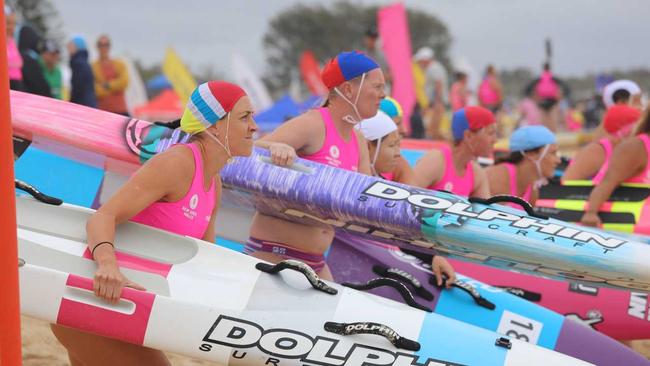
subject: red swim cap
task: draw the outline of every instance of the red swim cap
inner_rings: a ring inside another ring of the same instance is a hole
[[[362,52],[356,51],[352,51],[350,52],[342,52],[328,62],[323,69],[322,74],[322,79],[327,88],[331,90],[346,81],[351,80],[365,73],[374,69],[379,68],[378,64],[371,58]]]
[[[614,105],[607,110],[604,119],[604,127],[607,132],[611,134],[615,133],[625,127],[638,121],[641,116],[641,112],[637,109],[626,105]]]

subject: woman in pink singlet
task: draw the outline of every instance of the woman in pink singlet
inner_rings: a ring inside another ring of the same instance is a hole
[[[210,81],[199,86],[192,94],[181,120],[181,129],[193,135],[188,144],[179,144],[162,153],[155,156],[139,169],[117,193],[91,216],[86,225],[88,248],[97,265],[94,280],[94,294],[106,301],[115,303],[120,299],[123,287],[145,290],[140,286],[130,281],[121,272],[116,259],[115,250],[119,249],[120,243],[114,241],[116,226],[123,222],[130,220],[172,232],[212,242],[215,238],[214,224],[221,192],[220,169],[235,156],[250,156],[253,145],[253,135],[257,127],[252,117],[253,109],[249,98],[239,86],[221,81]],[[71,365],[169,365],[168,361],[163,352],[53,324],[52,330],[61,343],[67,348]]]
[[[560,162],[556,137],[549,129],[543,126],[525,126],[514,131],[510,139],[510,155],[493,166],[486,169],[486,173],[490,186],[490,194],[495,195],[509,195],[521,197],[533,206],[539,194],[539,187],[555,174],[555,169]],[[521,209],[521,207],[513,204],[513,207]]]
[[[486,69],[485,75],[479,87],[478,98],[480,105],[488,109],[495,114],[500,111],[503,100],[503,92],[501,83],[498,78],[496,71],[493,65],[488,65]]]
[[[371,168],[373,175],[388,179],[388,175],[392,176],[398,165],[401,158],[399,144],[400,140],[399,129],[394,120],[384,113],[382,108],[375,117],[363,121],[357,125],[367,142],[370,155]],[[442,274],[447,275],[447,288],[456,281],[456,275],[453,268],[444,257],[434,255],[431,262],[432,270],[436,275],[438,281],[438,285],[442,285]],[[409,170],[408,163],[406,163]]]
[[[15,42],[14,37],[16,22],[16,15],[12,8],[5,4],[4,8],[4,12],[6,20],[6,41],[7,59],[8,73],[10,84],[10,89],[14,90],[23,91],[24,89],[22,69],[23,64],[23,60]]]
[[[644,115],[635,130],[634,136],[623,141],[614,148],[612,155],[610,159],[608,168],[602,180],[592,191],[589,198],[586,211],[582,218],[581,223],[590,226],[601,226],[601,221],[597,213],[602,205],[608,198],[616,187],[624,182],[650,184],[650,166],[649,162],[650,150],[650,109],[646,109]]]
[[[380,102],[384,97],[385,82],[383,74],[377,63],[365,54],[355,51],[341,53],[329,61],[322,71],[322,78],[330,92],[325,106],[308,112],[284,123],[272,133],[257,141],[256,146],[268,149],[275,164],[282,166],[292,165],[297,156],[305,159],[339,168],[370,175],[368,150],[362,135],[353,128],[358,122],[376,115]],[[273,263],[277,263],[285,259],[297,259],[311,266],[324,279],[332,280],[332,276],[325,262],[324,254],[330,246],[334,236],[334,229],[294,223],[257,212],[253,220],[249,240],[245,248],[246,253]]]
[[[592,142],[580,150],[575,156],[566,170],[563,176],[563,180],[579,180],[590,179],[595,183],[600,183],[606,173],[613,150],[620,142],[631,134],[635,123],[641,118],[641,112],[636,108],[631,107],[625,104],[611,106],[607,111],[604,118],[603,123],[604,130],[608,133],[606,136],[597,141]]]
[[[297,156],[316,162],[369,175],[371,174],[368,151],[364,137],[354,128],[360,121],[376,116],[381,101],[385,96],[384,91],[385,83],[383,73],[375,61],[362,53],[355,51],[340,53],[326,64],[322,72],[322,79],[329,91],[328,99],[324,107],[306,113],[282,124],[278,129],[256,142],[257,146],[269,149],[273,163],[284,166],[291,165]],[[313,226],[294,223],[259,213],[254,217],[245,251],[258,258],[274,263],[287,259],[297,259],[311,266],[323,279],[332,280],[332,275],[325,261],[324,254],[330,246],[334,237],[334,231],[332,227]]]
[[[454,112],[452,119],[452,130],[454,139],[453,146],[432,150],[423,156],[417,163],[414,170],[417,181],[417,185],[424,188],[448,191],[458,195],[468,197],[489,198],[490,194],[489,185],[484,171],[475,160],[479,157],[488,157],[492,155],[493,146],[496,141],[496,127],[494,115],[486,108],[475,106],[469,106]]]

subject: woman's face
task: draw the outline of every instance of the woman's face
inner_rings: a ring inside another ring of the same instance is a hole
[[[550,179],[555,175],[555,171],[557,167],[561,161],[559,154],[559,149],[557,144],[550,144],[544,156],[542,158],[541,156],[544,151],[543,147],[539,151],[529,155],[533,161],[537,161],[541,158],[540,164],[541,172],[544,178]]]
[[[395,170],[400,153],[400,142],[401,138],[398,129],[385,136],[381,141],[377,158],[374,165],[376,171],[378,174],[392,172]],[[373,143],[369,143],[369,153],[371,162],[375,155],[377,147]]]
[[[230,112],[231,113],[212,127],[217,129],[219,140],[225,143],[224,137],[228,131],[228,140],[229,146],[232,156],[251,156],[253,145],[253,135],[257,130],[257,126],[253,118],[253,108],[248,96],[241,97]]]
[[[497,140],[497,127],[495,122],[476,131],[471,131],[469,130],[465,131],[465,135],[464,139],[469,145],[476,157],[491,157],[493,153],[493,147]]]
[[[384,87],[385,89],[385,81],[381,69],[377,68],[368,72],[365,77],[362,85],[360,81],[361,77],[349,82],[342,86],[342,91],[347,98],[354,104],[358,92],[359,96],[356,105],[362,119],[366,119],[374,117],[377,113],[381,100],[385,98]],[[359,92],[359,87],[361,88]]]

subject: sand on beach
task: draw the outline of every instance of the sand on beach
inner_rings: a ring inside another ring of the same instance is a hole
[[[58,342],[53,335],[47,322],[26,316],[21,317],[22,322],[23,358],[25,366],[63,366],[68,365],[68,360],[66,351]],[[218,365],[217,363],[195,359],[188,357],[170,353],[166,353],[173,365],[186,366],[209,366]],[[650,359],[650,340],[632,341],[633,348]]]
[[[23,363],[24,366],[65,366],[69,365],[66,349],[56,340],[50,329],[49,323],[41,320],[26,316],[21,316],[21,320]],[[167,353],[172,365],[187,366],[218,366],[219,364],[212,362],[196,359],[171,353]]]

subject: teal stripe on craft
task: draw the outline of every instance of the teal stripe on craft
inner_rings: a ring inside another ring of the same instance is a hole
[[[408,162],[410,166],[415,166],[416,162],[427,152],[420,150],[401,149],[401,154],[404,159]]]
[[[30,146],[25,152],[15,163],[15,177],[32,185],[44,193],[61,199],[66,203],[87,207],[91,207],[94,201],[103,180],[104,173],[102,169],[97,168],[45,152]],[[23,193],[18,189],[16,193]]]
[[[496,305],[495,309],[491,310],[478,306],[468,294],[458,289],[442,290],[435,311],[440,314],[464,322],[482,327],[489,330],[497,331],[505,310],[528,319],[541,323],[537,345],[554,350],[565,318],[561,315],[503,291],[484,284],[477,286],[479,282],[459,275],[460,278],[475,286],[481,295]],[[517,324],[507,324],[509,328],[516,332],[518,328]],[[521,332],[524,336],[526,331],[524,328]],[[520,323],[531,324],[533,323],[523,321]],[[508,323],[506,318],[503,323]]]
[[[422,349],[416,353],[420,358],[419,362],[425,361],[427,356],[426,349],[435,349],[436,358],[466,365],[504,365],[507,349],[495,346],[497,334],[477,327],[469,326],[433,313],[428,313],[424,319],[418,341],[422,345]]]

